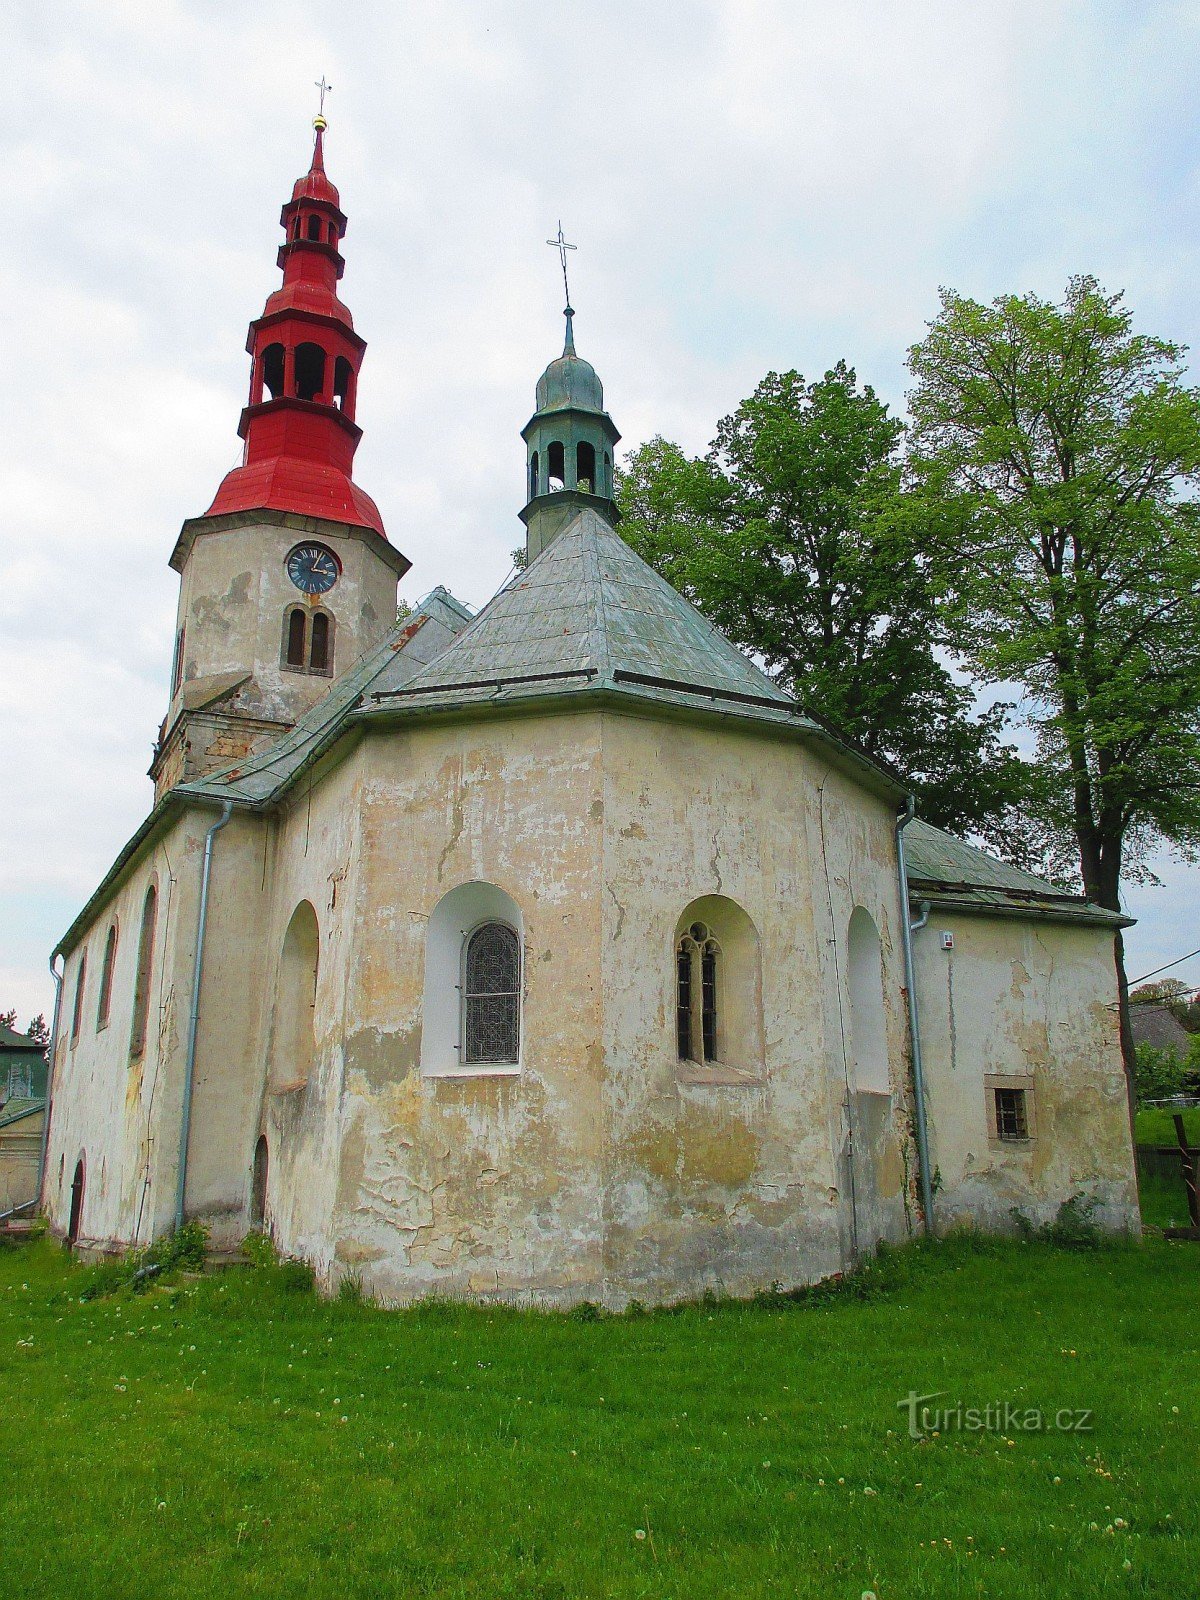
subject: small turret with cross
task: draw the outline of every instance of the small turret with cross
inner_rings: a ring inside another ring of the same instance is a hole
[[[520,514],[526,526],[528,559],[533,560],[584,507],[594,509],[615,525],[619,515],[613,496],[613,449],[621,436],[604,408],[602,383],[591,365],[576,354],[566,255],[577,247],[566,240],[560,220],[557,235],[546,242],[559,253],[564,288],[566,328],[563,355],[549,364],[536,386],[536,411],[521,433],[527,444],[528,502]]]

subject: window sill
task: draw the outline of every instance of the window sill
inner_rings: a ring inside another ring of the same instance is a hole
[[[450,1065],[433,1068],[422,1068],[421,1077],[429,1079],[440,1079],[447,1080],[486,1077],[512,1077],[519,1076],[522,1070],[519,1063],[477,1063],[463,1064],[455,1063]]]
[[[1005,1138],[997,1136],[990,1136],[988,1142],[989,1148],[996,1151],[1007,1151],[1028,1152],[1032,1150],[1035,1141],[1032,1137],[1018,1138]]]
[[[715,1061],[701,1063],[680,1060],[676,1066],[676,1081],[687,1085],[745,1087],[764,1087],[768,1081],[765,1074],[731,1066]]]

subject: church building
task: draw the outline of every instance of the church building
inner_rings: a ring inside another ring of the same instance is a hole
[[[222,1249],[261,1229],[332,1291],[348,1275],[385,1303],[433,1293],[544,1304],[658,1302],[807,1282],[847,1269],[879,1242],[958,1225],[1009,1227],[1014,1208],[1039,1221],[1078,1195],[1115,1231],[1138,1225],[1134,1168],[1115,1007],[1114,916],[916,819],[903,778],[839,739],[733,646],[622,541],[612,482],[618,434],[594,368],[577,354],[569,304],[564,348],[537,380],[533,415],[522,430],[527,563],[476,616],[440,586],[397,619],[397,586],[409,567],[353,473],[363,341],[339,296],[347,218],[325,168],[321,117],[310,166],[282,210],[281,283],[251,327],[242,457],[204,514],[185,521],[169,559],[181,580],[169,700],[152,761],[154,806],[63,938],[41,1203],[55,1233],[92,1252],[141,1245],[195,1217]]]

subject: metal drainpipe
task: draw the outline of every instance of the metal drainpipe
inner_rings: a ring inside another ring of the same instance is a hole
[[[929,1158],[926,1108],[918,1008],[914,974],[912,933],[928,921],[929,907],[923,903],[921,917],[917,923],[911,923],[903,832],[915,815],[915,798],[909,794],[904,811],[898,815],[895,830],[900,898],[902,938],[912,1051],[915,1123],[925,1233],[933,1233],[933,1189]]]
[[[233,808],[232,800],[224,800],[220,815],[207,832],[204,848],[192,989],[189,1014],[175,1208],[175,1230],[179,1230],[184,1224],[184,1208],[199,1009],[214,836],[229,822]]]
[[[43,1125],[35,1203],[38,1207],[44,1207],[44,1184],[49,1140],[53,1078],[60,1023],[65,970],[61,974],[55,969],[56,951],[49,959],[49,969],[55,985],[55,994],[47,1068],[47,1077]]]

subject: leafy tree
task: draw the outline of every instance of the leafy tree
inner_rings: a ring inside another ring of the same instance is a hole
[[[1181,346],[1134,332],[1128,308],[1089,277],[1075,277],[1059,305],[1029,295],[1000,297],[987,307],[949,291],[925,340],[911,351],[912,469],[921,487],[944,509],[942,548],[953,640],[983,680],[1020,684],[1038,740],[1039,764],[1049,780],[1037,820],[1051,836],[1071,842],[1084,890],[1098,904],[1119,911],[1121,882],[1159,839],[1189,851],[1200,845],[1200,549],[1197,507],[1181,496],[1200,479],[1200,394],[1184,385]],[[1124,1053],[1132,1091],[1134,1062],[1121,938],[1116,939]]]
[[[978,829],[996,821],[1011,798],[1023,765],[1000,742],[1005,706],[974,717],[972,690],[955,679],[936,650],[940,621],[924,553],[929,503],[905,493],[899,447],[904,427],[843,362],[810,385],[796,372],[770,373],[732,415],[723,420],[706,458],[691,459],[674,443],[656,437],[627,459],[618,484],[622,534],[635,549],[804,704],[870,755],[892,762],[913,782],[922,815],[936,823]]]

